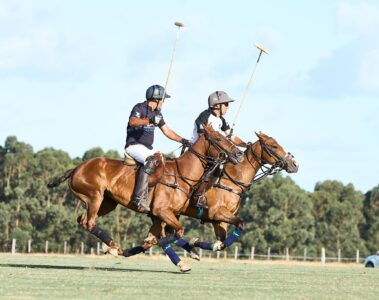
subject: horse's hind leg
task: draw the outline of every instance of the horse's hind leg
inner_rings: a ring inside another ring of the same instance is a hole
[[[89,232],[98,238],[109,247],[111,248],[106,250],[104,251],[109,253],[115,256],[122,254],[122,249],[117,246],[113,239],[107,232],[96,225],[95,224]],[[112,211],[116,208],[117,204],[117,202],[110,198],[105,197],[102,202],[98,211],[97,216],[100,217],[105,215]]]

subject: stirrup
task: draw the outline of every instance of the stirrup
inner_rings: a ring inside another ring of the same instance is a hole
[[[205,209],[208,209],[207,203],[205,195],[202,194],[197,197],[197,203],[194,205],[197,207]]]
[[[142,199],[133,199],[134,204],[138,207],[137,208],[138,212],[143,213],[149,214],[150,212],[150,208],[148,203],[145,202],[148,200]]]

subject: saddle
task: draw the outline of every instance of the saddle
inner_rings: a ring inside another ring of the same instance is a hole
[[[148,184],[149,188],[151,188],[155,186],[160,180],[163,175],[165,167],[165,160],[163,156],[160,152],[155,152],[154,156],[157,160],[157,164],[154,172],[149,176],[148,180]],[[138,171],[139,168],[143,167],[143,164],[142,164],[137,161],[132,157],[126,153],[124,155],[124,165],[129,166],[134,166],[136,171]]]

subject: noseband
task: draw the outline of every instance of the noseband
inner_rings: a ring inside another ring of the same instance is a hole
[[[266,177],[277,173],[287,168],[288,164],[287,159],[289,158],[293,158],[293,155],[289,152],[281,156],[266,143],[269,140],[274,138],[269,137],[265,140],[259,139],[258,143],[259,141],[261,148],[261,153],[260,157],[254,152],[253,147],[254,144],[250,143],[249,142],[250,150],[255,160],[261,164],[261,172],[254,177],[253,182],[260,180]],[[276,159],[275,163],[270,167],[265,166],[270,163],[263,159],[263,152],[266,152],[270,157],[274,157]]]

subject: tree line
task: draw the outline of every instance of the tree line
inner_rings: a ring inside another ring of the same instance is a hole
[[[270,246],[272,253],[283,254],[286,248],[290,249],[292,255],[301,255],[306,247],[309,256],[319,256],[321,247],[326,247],[326,256],[335,256],[340,248],[344,257],[354,257],[357,248],[364,256],[379,250],[379,185],[364,193],[356,190],[352,184],[345,185],[335,180],[327,180],[316,184],[313,192],[308,192],[299,187],[290,177],[278,174],[255,183],[243,196],[239,215],[245,223],[245,229],[237,244],[243,253],[249,253],[252,245],[257,253],[265,253]],[[65,183],[54,189],[48,189],[46,185],[49,180],[88,159],[101,156],[116,159],[122,159],[119,153],[113,150],[105,152],[100,148],[93,148],[85,152],[82,158],[71,158],[65,151],[47,148],[35,153],[30,145],[20,141],[14,136],[9,136],[0,148],[0,251],[8,251],[11,239],[17,238],[18,251],[25,251],[29,240],[33,240],[33,251],[43,251],[45,241],[49,240],[49,248],[54,252],[62,252],[64,240],[71,251],[78,251],[82,240],[88,247],[95,247],[98,241],[77,224],[76,219],[84,210],[82,204],[70,193]],[[136,213],[119,205],[115,211],[104,217],[97,219],[97,224],[111,233],[115,240],[125,247],[141,242],[145,237],[151,224],[150,219],[145,215]],[[210,224],[201,225],[198,220],[182,217],[186,239],[197,236],[206,241],[212,242],[215,238]]]

